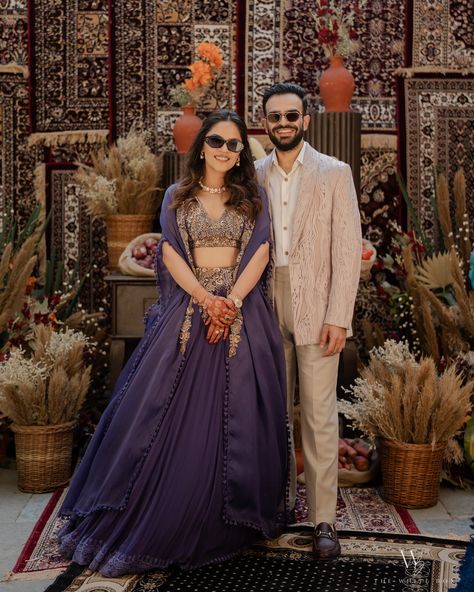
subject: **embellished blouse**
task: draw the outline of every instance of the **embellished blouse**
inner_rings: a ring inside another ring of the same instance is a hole
[[[204,287],[212,293],[226,295],[230,292],[235,282],[238,268],[253,231],[255,224],[242,214],[233,208],[227,208],[218,220],[211,219],[201,202],[197,198],[189,203],[178,208],[176,215],[177,224],[186,252],[189,261],[193,262],[191,249],[199,247],[209,247],[230,246],[239,249],[235,265],[230,267],[200,268],[192,265],[193,272]],[[183,354],[190,336],[190,331],[195,302],[191,296],[180,332],[180,349]],[[229,342],[229,357],[235,356],[240,340],[240,333],[243,321],[241,309],[238,309],[236,318],[230,329]],[[200,306],[200,312],[203,319],[207,319],[207,314]]]

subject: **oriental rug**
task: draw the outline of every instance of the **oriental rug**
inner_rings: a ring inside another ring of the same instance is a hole
[[[428,68],[432,71],[443,69],[456,69],[473,68],[474,60],[474,25],[472,0],[409,0],[408,19],[409,50],[408,65],[417,68]]]
[[[256,544],[232,560],[190,571],[174,570],[156,571],[143,575],[106,578],[74,564],[48,588],[45,592],[83,592],[97,590],[112,592],[175,592],[188,590],[194,592],[254,592],[262,590],[269,592],[297,592],[309,590],[325,592],[445,592],[458,581],[459,563],[463,557],[468,543],[464,541],[448,541],[421,536],[369,534],[361,532],[340,532],[342,555],[337,561],[314,561],[311,550],[310,530],[299,527],[289,531],[272,541]]]
[[[27,65],[28,61],[27,44],[27,0],[0,0],[0,65],[12,64],[23,65]]]
[[[171,127],[181,111],[170,95],[170,90],[183,81],[188,71],[187,67],[196,59],[196,47],[204,40],[216,43],[224,55],[224,63],[218,87],[219,106],[234,108],[236,83],[235,74],[235,41],[236,3],[228,0],[164,0],[149,2],[141,0],[122,0],[113,4],[114,40],[114,98],[112,102],[117,135],[126,132],[134,120],[144,121],[146,128],[155,134],[155,144],[158,151],[172,147]],[[210,111],[217,106],[211,101],[202,107]]]
[[[48,250],[50,254],[54,252],[56,260],[62,260],[64,264],[64,276],[65,282],[78,265],[79,276],[84,279],[84,285],[80,297],[80,301],[85,310],[92,311],[104,310],[109,312],[110,300],[108,287],[104,279],[107,262],[107,247],[105,223],[101,220],[92,220],[87,213],[83,202],[80,198],[78,185],[74,178],[75,167],[67,163],[50,163],[46,166],[45,189],[47,211],[51,213],[51,220],[47,230]]]
[[[346,531],[382,532],[389,533],[407,534],[419,532],[411,516],[407,510],[400,508],[396,508],[384,502],[376,488],[344,488],[339,491],[337,510],[337,527]],[[55,538],[57,533],[63,524],[63,520],[56,515],[66,492],[59,491],[54,494],[35,526],[20,556],[8,577],[9,580],[26,579],[42,579],[56,575],[65,570],[69,563],[60,556]],[[307,519],[307,506],[304,486],[299,485],[296,509],[296,516],[297,522],[304,523]]]
[[[67,0],[63,2],[52,2],[48,0],[29,1],[28,17],[31,41],[30,52],[32,120],[32,132],[56,132],[66,130],[94,130],[107,128],[109,121],[109,15],[108,0]]]
[[[38,153],[37,148],[28,148],[27,141],[29,130],[27,81],[22,72],[15,73],[10,71],[3,71],[4,67],[0,65],[0,212],[4,213],[13,210],[20,225],[28,216],[34,204],[33,173]]]
[[[435,216],[432,205],[436,172],[440,170],[447,175],[451,190],[454,174],[458,167],[463,167],[466,177],[466,195],[471,195],[474,190],[474,172],[472,165],[474,154],[474,75],[461,76],[447,75],[417,75],[412,77],[399,79],[400,105],[400,124],[402,155],[401,163],[405,175],[408,192],[416,212],[427,235],[431,237],[435,236]],[[470,220],[474,219],[474,202],[468,199],[468,211]]]
[[[316,11],[316,2],[304,0],[248,0],[240,6],[239,29],[246,33],[239,36],[239,61],[245,66],[245,87],[240,98],[239,108],[244,113],[248,127],[256,129],[261,128],[261,101],[264,88],[276,82],[287,80],[297,81],[308,91],[313,110],[321,108],[318,93],[319,76],[327,64],[323,51],[316,37],[316,29],[312,16]],[[356,18],[355,27],[359,35],[361,51],[350,59],[349,66],[355,78],[356,91],[352,107],[362,112],[362,127],[364,131],[394,131],[396,127],[396,100],[393,71],[404,64],[404,32],[405,4],[395,0],[359,2],[360,12]],[[338,4],[349,4],[348,0]]]

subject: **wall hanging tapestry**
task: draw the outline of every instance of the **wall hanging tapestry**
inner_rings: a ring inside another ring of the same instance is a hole
[[[85,309],[90,311],[102,309],[109,310],[110,299],[107,284],[103,281],[104,273],[107,262],[107,249],[105,228],[103,221],[99,220],[92,221],[86,212],[83,204],[80,199],[78,186],[74,179],[75,167],[65,163],[49,163],[46,167],[46,197],[47,211],[51,213],[51,220],[48,230],[49,254],[54,250],[56,259],[64,261],[64,274],[66,279],[79,261],[79,277],[84,277],[89,273],[81,293],[80,301]]]
[[[21,65],[26,65],[28,60],[27,51],[27,0],[0,0],[0,65],[12,64]]]
[[[13,209],[20,225],[28,215],[34,205],[33,178],[33,173],[37,156],[37,149],[28,149],[27,142],[29,130],[27,81],[22,73],[3,72],[0,65],[0,211],[4,212]]]
[[[463,76],[445,75],[420,75],[399,79],[400,103],[400,124],[402,155],[401,164],[404,170],[409,196],[428,236],[434,236],[434,214],[432,204],[434,193],[434,181],[437,170],[441,170],[447,174],[450,189],[456,168],[463,166],[466,177],[466,194],[470,195],[474,189],[474,173],[472,166],[474,155],[474,75]],[[474,218],[474,204],[471,199],[468,204],[470,219]]]
[[[108,0],[69,0],[65,2],[52,2],[46,0],[29,3],[29,27],[31,32],[30,63],[31,72],[32,132],[52,132],[64,130],[91,130],[107,128],[109,117],[108,107],[109,101],[108,78],[109,74],[108,53],[109,40],[108,23]]]
[[[408,59],[408,65],[415,67],[428,68],[432,71],[438,69],[453,69],[473,68],[474,60],[474,29],[472,19],[473,8],[471,0],[408,0],[408,30],[409,40],[407,47],[409,52]]]
[[[155,136],[157,149],[173,149],[171,130],[180,111],[170,96],[170,91],[185,79],[187,71],[186,67],[194,61],[196,48],[204,40],[213,41],[224,54],[223,76],[220,81],[219,106],[235,108],[235,42],[236,4],[227,0],[216,0],[212,1],[168,0],[157,2],[144,2],[140,0],[124,0],[113,4],[115,77],[114,83],[115,95],[113,106],[118,135],[127,131],[134,120],[141,120]],[[203,107],[211,111],[216,107],[212,101]]]
[[[246,34],[239,37],[239,42],[246,47],[239,51],[245,65],[245,89],[241,96],[243,103],[241,107],[250,128],[260,128],[262,94],[265,87],[282,80],[298,81],[310,94],[313,109],[319,109],[318,84],[320,74],[327,65],[322,48],[317,39],[316,30],[308,11],[316,12],[316,3],[303,0],[246,0],[246,10],[240,9],[241,28]],[[405,6],[396,0],[360,2],[360,12],[356,19],[354,27],[359,35],[361,50],[346,63],[354,75],[356,88],[352,106],[363,113],[363,130],[395,130],[395,109],[394,70],[404,64],[404,28]]]

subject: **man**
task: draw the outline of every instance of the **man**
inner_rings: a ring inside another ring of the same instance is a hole
[[[293,400],[296,377],[298,371],[304,468],[310,520],[316,525],[313,534],[313,551],[316,558],[329,559],[340,555],[340,546],[335,528],[338,466],[338,418],[336,406],[336,387],[339,356],[351,331],[351,322],[359,279],[361,259],[361,230],[357,199],[350,167],[334,158],[319,153],[303,140],[303,135],[309,124],[304,89],[294,84],[281,82],[266,90],[263,97],[264,126],[275,148],[271,154],[256,162],[258,179],[269,195],[275,242],[275,267],[274,288],[275,308],[284,343],[286,361],[288,396],[288,411],[291,427],[293,423]],[[293,506],[296,493],[296,470],[293,458],[290,500]]]

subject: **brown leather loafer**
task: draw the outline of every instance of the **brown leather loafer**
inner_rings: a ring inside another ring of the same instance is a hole
[[[317,525],[312,534],[313,548],[313,552],[315,559],[336,559],[341,553],[341,549],[335,528],[326,522],[322,522]]]

